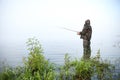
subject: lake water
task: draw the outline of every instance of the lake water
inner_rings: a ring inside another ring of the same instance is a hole
[[[58,64],[63,64],[64,62],[64,56],[67,52],[70,55],[71,59],[77,58],[81,58],[83,54],[82,40],[76,41],[77,42],[71,41],[47,41],[49,42],[42,41],[41,43],[44,50],[44,53],[43,54],[45,55],[46,59],[48,59],[52,62]],[[0,61],[1,63],[4,62],[7,64],[11,65],[12,66],[16,66],[24,64],[22,62],[23,57],[27,57],[28,56],[28,52],[25,42],[24,42],[20,44],[16,43],[1,43],[0,48],[0,52],[1,56],[0,57]],[[92,55],[90,56],[95,56],[98,50],[100,49],[101,57],[104,58],[111,60],[112,58],[112,60],[116,59],[120,57],[120,52],[119,47],[114,47],[111,45],[103,44],[105,45],[100,44],[96,44],[92,42],[91,46],[92,50]]]

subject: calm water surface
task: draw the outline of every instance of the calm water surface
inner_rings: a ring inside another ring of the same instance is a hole
[[[78,42],[71,42],[67,41],[69,42],[56,41],[48,43],[48,42],[41,43],[44,50],[44,51],[43,55],[44,54],[46,58],[47,59],[54,63],[59,64],[63,64],[64,62],[64,56],[67,52],[70,55],[71,59],[77,58],[81,58],[82,56],[83,51],[82,44],[82,40]],[[23,57],[27,57],[29,52],[28,51],[25,43],[17,44],[13,44],[9,43],[9,44],[4,43],[4,44],[0,46],[0,54],[1,54],[0,58],[0,62],[4,62],[12,66],[22,65],[23,64],[22,61]],[[120,52],[119,47],[115,47],[108,45],[97,45],[99,46],[91,44],[92,50],[92,55],[90,56],[95,56],[98,50],[100,49],[101,57],[104,58],[111,60],[114,60],[120,57]]]

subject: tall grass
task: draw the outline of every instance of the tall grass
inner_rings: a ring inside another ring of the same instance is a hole
[[[13,68],[9,66],[5,66],[3,72],[0,73],[0,80],[114,80],[113,77],[114,76],[113,71],[115,70],[115,66],[113,65],[108,61],[102,60],[100,57],[100,50],[98,51],[96,56],[88,60],[79,59],[71,60],[70,56],[67,54],[65,54],[64,63],[64,65],[60,66],[58,66],[50,62],[46,59],[45,59],[41,45],[37,39],[33,38],[29,38],[27,42],[28,50],[29,50],[29,54],[27,58],[24,58],[23,63],[25,64],[22,66],[20,66]],[[116,79],[120,78],[120,75],[119,77]]]

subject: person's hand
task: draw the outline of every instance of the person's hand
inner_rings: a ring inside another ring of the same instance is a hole
[[[77,32],[77,35],[80,35],[80,32]]]

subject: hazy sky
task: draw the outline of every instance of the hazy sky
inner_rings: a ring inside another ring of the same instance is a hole
[[[22,62],[22,57],[26,55],[25,52],[26,48],[25,43],[29,37],[30,38],[34,36],[38,39],[39,39],[44,49],[44,51],[49,59],[54,58],[56,58],[54,60],[58,62],[57,59],[61,58],[61,54],[64,53],[71,53],[73,57],[74,56],[79,57],[80,55],[82,56],[83,47],[82,46],[82,41],[76,33],[62,29],[60,27],[64,27],[78,31],[82,30],[84,23],[86,19],[90,19],[91,20],[91,24],[93,31],[91,43],[92,51],[92,55],[96,54],[96,50],[97,52],[99,48],[100,50],[102,55],[113,55],[120,56],[120,4],[120,0],[0,0],[0,60],[6,61],[3,59],[7,59],[9,62],[8,63],[18,64],[21,60]],[[114,46],[119,45],[119,48]]]
[[[25,42],[27,39],[28,38],[35,36],[41,40],[42,41],[47,41],[45,42],[54,41],[69,41],[74,40],[79,41],[79,37],[75,34],[77,33],[70,32],[66,30],[61,29],[60,27],[65,27],[79,31],[82,30],[84,23],[84,22],[86,19],[90,19],[91,21],[91,25],[93,29],[93,32],[92,41],[98,43],[96,42],[103,44],[110,41],[114,41],[114,37],[115,39],[118,34],[119,36],[120,24],[120,0],[0,0],[0,44],[9,43]]]

